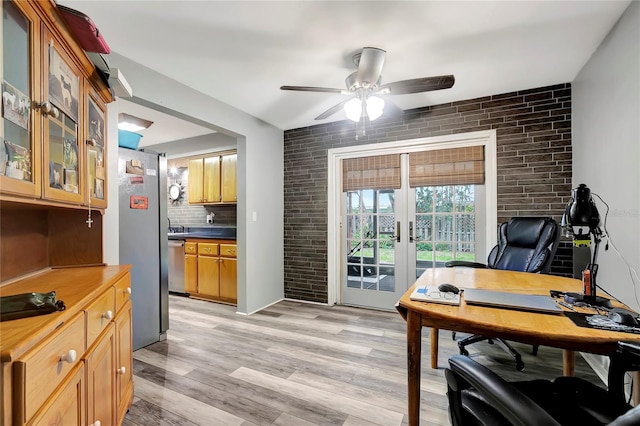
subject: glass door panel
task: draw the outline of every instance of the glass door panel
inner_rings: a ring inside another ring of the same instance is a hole
[[[46,34],[45,64],[44,68],[48,77],[45,85],[47,96],[47,106],[42,108],[45,116],[44,123],[44,157],[49,170],[49,177],[45,184],[44,194],[46,198],[55,200],[82,203],[81,155],[84,151],[84,147],[78,143],[78,124],[80,117],[79,105],[80,83],[79,73],[69,65],[70,61],[63,52],[59,51],[50,34]]]
[[[86,139],[87,165],[87,184],[88,200],[90,205],[96,207],[106,207],[106,199],[105,182],[106,176],[105,157],[106,153],[104,149],[106,136],[105,119],[105,111],[93,97],[89,95],[87,108],[88,134]]]
[[[396,282],[399,272],[397,261],[399,257],[396,213],[395,208],[395,189],[365,189],[346,192],[346,202],[347,210],[345,215],[346,241],[346,280],[343,280],[343,298],[345,304],[391,309],[404,289],[397,290]],[[401,278],[404,271],[400,271]]]
[[[455,186],[418,187],[411,191],[414,200],[415,212],[414,218],[415,222],[415,278],[419,277],[426,268],[443,267],[447,261],[454,260],[476,261],[476,233],[476,212],[475,189],[474,185],[459,185]]]
[[[35,95],[33,85],[34,74],[30,54],[35,47],[34,42],[36,25],[30,18],[28,12],[24,12],[15,1],[3,1],[2,32],[3,37],[2,88],[2,111],[0,147],[0,180],[2,191],[27,195],[40,195],[40,181],[33,171],[37,169],[38,154],[39,150],[34,144],[34,120],[31,109],[32,101]]]

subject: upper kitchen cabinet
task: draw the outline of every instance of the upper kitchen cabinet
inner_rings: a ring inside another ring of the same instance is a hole
[[[188,199],[190,204],[208,204],[237,203],[236,178],[237,153],[234,153],[211,156],[189,160]]]
[[[189,180],[188,197],[189,203],[201,204],[206,203],[216,203],[220,202],[220,187],[220,157],[218,156],[189,160]]]
[[[3,46],[2,85],[3,102],[0,153],[0,192],[5,200],[20,201],[20,197],[29,197],[30,203],[53,204],[90,205],[97,208],[106,208],[104,161],[106,120],[106,104],[112,100],[109,88],[99,78],[92,63],[63,24],[53,1],[24,2],[20,1],[3,1]]]
[[[221,156],[221,184],[222,188],[221,201],[224,203],[233,203],[237,202],[237,154],[230,154]]]

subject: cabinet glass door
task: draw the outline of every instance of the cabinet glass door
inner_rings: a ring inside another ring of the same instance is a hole
[[[53,200],[76,202],[80,205],[83,201],[81,187],[83,183],[81,176],[81,156],[84,151],[83,146],[78,143],[79,101],[81,91],[79,73],[70,65],[70,61],[63,52],[59,50],[51,36],[47,32],[46,36],[45,63],[46,87],[47,108],[43,107],[44,123],[44,157],[49,170],[49,175],[45,182],[45,197]]]
[[[98,207],[106,207],[106,169],[105,167],[106,161],[105,157],[106,153],[104,147],[106,137],[105,118],[105,112],[100,103],[89,95],[87,107],[87,119],[88,123],[87,128],[86,148],[87,156],[87,185],[89,202],[91,206]]]
[[[36,95],[34,85],[35,78],[33,69],[34,65],[30,59],[31,52],[37,48],[34,41],[37,37],[38,25],[27,4],[20,5],[12,1],[3,1],[2,32],[3,40],[2,61],[2,119],[0,123],[0,190],[7,193],[38,196],[40,192],[40,180],[34,171],[39,170],[39,146],[36,146],[34,136],[37,132],[31,108],[32,102]]]

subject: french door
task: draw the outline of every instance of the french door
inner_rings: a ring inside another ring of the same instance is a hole
[[[445,262],[453,259],[468,260],[485,259],[484,232],[476,232],[484,227],[484,185],[446,185],[410,187],[408,176],[408,154],[400,154],[400,188],[378,188],[350,189],[342,193],[342,239],[343,243],[341,284],[342,300],[343,304],[392,310],[397,301],[426,268],[444,266]]]

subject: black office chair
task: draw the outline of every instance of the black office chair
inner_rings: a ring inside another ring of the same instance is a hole
[[[525,426],[578,425],[582,426],[603,425],[628,426],[640,424],[640,405],[634,408],[625,401],[624,386],[624,372],[640,370],[640,344],[636,342],[619,342],[617,351],[610,356],[609,385],[606,389],[580,378],[572,377],[560,377],[553,380],[535,380],[523,382],[507,382],[492,371],[467,357],[456,355],[449,359],[450,368],[444,370],[447,381],[450,419],[453,426],[490,425],[494,426],[511,425]]]
[[[538,273],[548,273],[559,243],[561,229],[553,219],[545,217],[515,217],[503,223],[498,228],[498,243],[491,251],[486,265],[481,263],[460,261],[451,261],[446,263],[445,267],[463,266],[467,267],[496,269]],[[502,339],[491,339],[478,335],[472,335],[458,342],[459,351],[463,355],[468,355],[467,345],[484,340],[494,340],[514,357],[516,361],[516,369],[521,370],[525,368],[519,353],[507,342]],[[533,347],[534,356],[537,352],[537,346]],[[455,340],[455,331],[452,336]]]

